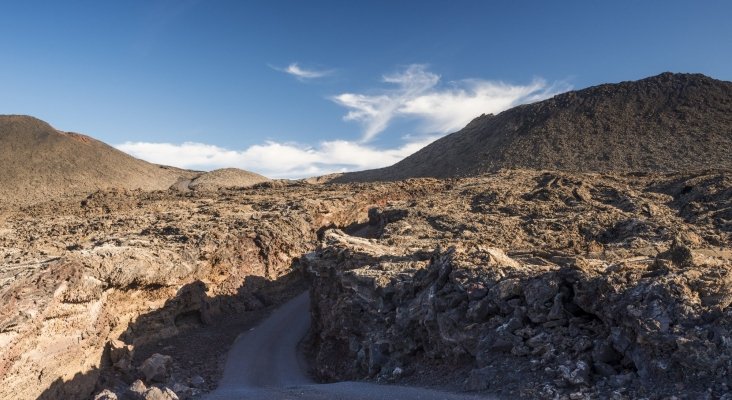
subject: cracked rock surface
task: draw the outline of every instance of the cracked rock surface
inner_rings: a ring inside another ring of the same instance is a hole
[[[404,190],[396,185],[354,188],[314,186],[301,183],[263,183],[258,188],[183,192],[177,190],[154,192],[116,190],[95,192],[81,201],[54,201],[0,213],[0,349],[0,398],[31,399],[86,399],[103,388],[116,390],[130,386],[137,378],[157,383],[205,386],[195,374],[205,375],[208,385],[216,384],[217,355],[222,356],[238,333],[252,325],[235,319],[248,314],[258,318],[297,289],[297,258],[314,249],[319,229],[330,226],[341,226],[366,217],[368,208],[382,204],[383,198],[404,197]],[[162,374],[140,365],[153,354],[172,358],[173,365]]]
[[[610,398],[722,396],[732,390],[732,262],[730,210],[732,195],[728,173],[706,173],[689,176],[626,175],[613,176],[513,171],[472,179],[419,182],[430,187],[430,195],[398,202],[370,211],[370,222],[359,229],[327,231],[317,251],[304,258],[310,278],[314,329],[308,341],[315,373],[323,380],[368,379],[460,386],[467,390],[485,390],[512,398]]]
[[[110,397],[161,395],[195,399],[215,387],[224,354],[236,335],[304,286],[302,275],[311,287],[312,327],[307,343],[313,373],[322,380],[365,379],[487,392],[508,398],[630,398],[670,395],[718,397],[729,391],[732,350],[732,177],[724,170],[681,174],[592,174],[522,170],[508,170],[475,178],[339,185],[273,181],[242,189],[143,192],[119,190],[98,191],[81,200],[55,200],[0,213],[0,398],[88,399],[98,394]],[[153,355],[161,368],[142,367]]]

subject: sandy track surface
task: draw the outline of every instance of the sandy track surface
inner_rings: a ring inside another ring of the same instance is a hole
[[[298,355],[297,346],[306,333],[310,324],[309,305],[309,297],[307,292],[298,296],[274,312],[270,317],[257,327],[241,335],[230,351],[222,380],[217,390],[208,396],[208,400],[249,399],[308,399],[317,400],[324,399],[375,400],[379,399],[430,400],[459,400],[485,398],[476,396],[464,395],[419,388],[356,382],[341,382],[333,384],[317,384],[305,374],[302,360]]]

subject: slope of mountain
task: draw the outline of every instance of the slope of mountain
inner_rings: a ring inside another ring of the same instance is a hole
[[[203,174],[193,179],[188,186],[190,189],[197,190],[213,191],[227,187],[247,187],[262,182],[269,181],[269,178],[263,176],[252,172],[235,168],[224,168],[211,171]]]
[[[716,80],[700,74],[663,73],[643,80],[601,85],[559,95],[547,100],[513,108],[496,115],[481,115],[461,130],[438,140],[398,163],[386,168],[346,174],[336,178],[332,182],[395,180],[416,177],[446,177],[469,176],[506,168],[550,169],[578,171],[679,171],[709,169],[732,169],[732,82]]]
[[[155,165],[132,157],[106,144],[85,135],[58,131],[45,122],[29,116],[5,115],[0,117],[0,165],[2,169],[0,176],[0,205],[17,204],[23,205],[61,196],[84,194],[106,188],[138,189],[149,190],[166,189],[182,177],[193,177],[197,173],[170,167]]]

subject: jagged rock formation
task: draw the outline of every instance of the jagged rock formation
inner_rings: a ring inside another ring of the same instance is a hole
[[[0,164],[3,170],[0,176],[0,205],[17,204],[24,205],[70,195],[88,194],[97,190],[110,188],[156,190],[166,189],[182,177],[192,177],[194,173],[170,167],[155,165],[132,157],[91,137],[79,134],[58,131],[46,123],[33,117],[12,115],[0,115]]]
[[[394,180],[418,177],[445,177],[472,176],[505,168],[520,168],[607,172],[614,171],[684,171],[714,168],[732,169],[732,83],[713,79],[699,74],[664,74],[637,81],[602,85],[565,93],[544,101],[516,107],[496,115],[485,115],[478,117],[461,130],[438,140],[393,166],[375,170],[350,173],[334,178],[333,182],[375,181]]]
[[[172,392],[191,397],[215,386],[217,357],[228,342],[216,339],[230,318],[260,312],[282,300],[297,282],[301,266],[307,266],[312,283],[313,329],[311,340],[315,370],[323,379],[382,377],[407,383],[450,383],[440,376],[467,382],[465,388],[483,389],[487,381],[529,397],[552,397],[554,393],[607,393],[622,389],[631,397],[659,388],[677,393],[697,393],[702,384],[718,393],[725,389],[719,374],[729,370],[730,309],[728,296],[732,233],[732,181],[726,172],[673,175],[607,175],[506,170],[499,174],[459,180],[420,179],[384,184],[319,185],[302,182],[264,182],[253,187],[199,191],[98,191],[81,200],[51,201],[0,213],[0,382],[0,398],[85,399],[105,388],[116,394]],[[164,373],[145,376],[144,362],[161,359]],[[697,375],[676,376],[693,368]],[[240,328],[225,340],[233,341]]]
[[[730,84],[695,75],[665,74],[642,81],[594,87],[473,121],[466,129],[439,141],[392,168],[343,176],[348,180],[388,180],[419,176],[454,177],[507,168],[496,173],[457,179],[410,179],[398,182],[321,185],[324,180],[272,181],[231,169],[204,174],[168,169],[139,161],[85,136],[57,132],[45,123],[26,117],[0,117],[0,161],[7,170],[0,178],[0,398],[53,399],[195,397],[215,386],[218,357],[243,326],[230,321],[241,316],[260,315],[302,287],[302,271],[311,285],[313,325],[308,342],[314,372],[322,379],[384,379],[406,383],[446,385],[459,381],[466,390],[484,390],[511,398],[635,398],[653,395],[721,396],[732,391],[732,209]],[[591,173],[516,169],[526,167],[608,171]],[[688,170],[680,173],[606,172],[624,170]]]
[[[280,286],[284,291],[296,278],[296,259],[314,248],[320,228],[347,225],[366,216],[367,209],[384,203],[384,198],[402,198],[399,187],[332,189],[299,183],[259,186],[260,188],[185,192],[99,191],[80,201],[51,201],[0,214],[0,347],[0,398],[27,399],[88,399],[96,390],[127,388],[136,379],[151,379],[144,383],[157,386],[160,377],[146,377],[141,365],[151,352],[173,357],[172,376],[158,390],[197,384],[191,375],[204,357],[227,344],[200,339],[178,346],[176,351],[155,344],[210,325],[217,332],[216,321],[252,312],[278,303]],[[192,365],[180,357],[188,348],[193,348]],[[209,368],[216,368],[216,356]],[[206,381],[215,384],[215,379],[207,377]]]
[[[316,373],[324,380],[376,378],[426,383],[445,384],[458,380],[469,390],[491,390],[508,398],[634,398],[665,395],[718,396],[732,391],[729,379],[732,374],[732,213],[732,181],[728,173],[703,173],[696,175],[603,175],[512,171],[475,179],[414,181],[426,194],[371,211],[369,223],[345,231],[328,230],[317,252],[304,258],[311,281],[313,331],[309,341]]]

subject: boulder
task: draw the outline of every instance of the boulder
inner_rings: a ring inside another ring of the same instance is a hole
[[[144,400],[179,400],[178,395],[170,389],[166,387],[161,388],[155,387],[150,387],[146,392],[144,396]]]
[[[144,396],[148,389],[146,385],[139,379],[137,379],[128,387],[127,391],[128,397],[132,400],[144,400]]]
[[[113,392],[107,389],[104,389],[104,390],[97,394],[94,398],[94,400],[118,400],[118,396]]]
[[[144,374],[146,382],[166,382],[170,376],[172,364],[172,357],[156,353],[143,362],[139,369]]]
[[[108,345],[110,361],[114,367],[122,371],[129,371],[132,367],[132,360],[134,352],[134,346],[126,344],[122,341],[118,340],[111,340]]]

